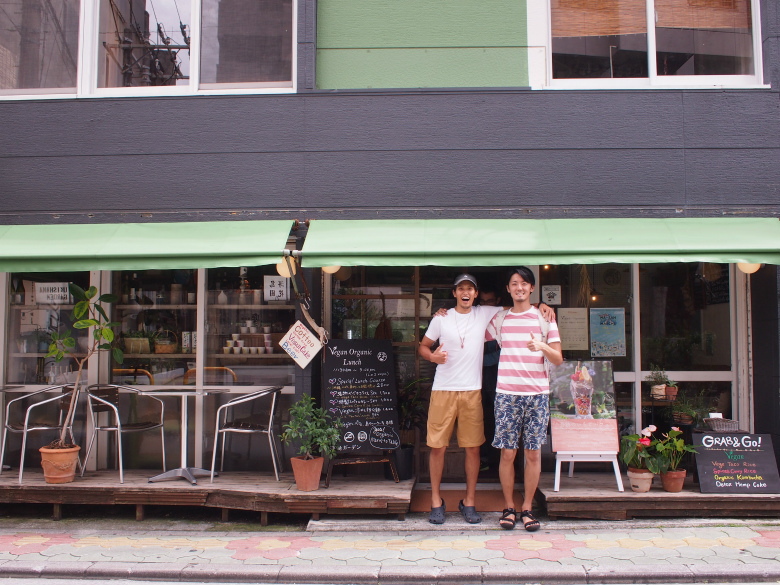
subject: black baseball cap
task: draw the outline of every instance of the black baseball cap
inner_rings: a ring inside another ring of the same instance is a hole
[[[466,273],[464,273],[457,276],[453,284],[453,288],[455,288],[461,283],[465,281],[471,282],[474,286],[474,288],[478,290],[478,286],[477,281],[475,277]]]

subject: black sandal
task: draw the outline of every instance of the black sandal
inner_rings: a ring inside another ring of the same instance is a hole
[[[514,508],[503,509],[502,515],[499,521],[500,527],[506,530],[511,530],[515,528],[516,523],[517,513]]]
[[[526,517],[530,522],[524,522],[523,524],[526,531],[533,532],[537,531],[540,527],[540,523],[538,519],[534,516],[531,510],[523,510],[520,515],[521,519]]]

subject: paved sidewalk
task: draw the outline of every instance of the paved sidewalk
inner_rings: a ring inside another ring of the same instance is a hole
[[[780,580],[780,520],[673,520],[613,522],[567,521],[544,521],[542,530],[530,534],[520,528],[508,532],[497,528],[498,514],[484,514],[483,525],[467,525],[458,514],[448,513],[446,525],[433,529],[423,514],[410,514],[405,522],[381,517],[362,518],[332,517],[309,523],[306,531],[269,531],[253,525],[197,521],[72,520],[59,522],[23,519],[0,519],[0,577],[41,577],[273,583],[333,583],[356,584],[397,583],[618,583],[751,582]]]

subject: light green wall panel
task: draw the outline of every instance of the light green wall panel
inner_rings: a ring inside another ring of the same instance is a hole
[[[377,49],[355,50],[318,50],[317,55],[317,68],[318,88],[400,88],[489,87],[525,87],[528,82],[528,50],[523,47],[510,48],[436,49]]]
[[[318,20],[317,45],[321,48],[431,47],[525,46],[527,16],[525,0],[318,0]]]
[[[324,89],[431,87],[524,87],[528,85],[526,0],[319,0],[317,19],[317,87]]]

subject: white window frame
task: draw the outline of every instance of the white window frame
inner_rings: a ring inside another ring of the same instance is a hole
[[[202,0],[190,0],[191,17],[189,25],[191,38],[190,47],[190,76],[188,85],[145,87],[113,88],[97,88],[97,69],[99,42],[99,18],[100,0],[81,0],[80,13],[77,84],[75,91],[65,92],[55,89],[46,89],[25,93],[25,90],[6,94],[0,93],[0,101],[88,98],[106,98],[214,95],[290,94],[297,92],[297,62],[298,8],[296,0],[292,0],[292,85],[285,87],[273,87],[269,83],[211,84],[206,88],[202,88],[200,82],[201,28],[201,10]]]
[[[552,32],[551,1],[545,3],[546,11],[547,43],[546,48],[546,89],[575,89],[579,90],[618,89],[697,89],[724,88],[767,88],[763,81],[763,63],[761,37],[760,0],[751,0],[752,31],[754,75],[686,76],[658,76],[656,63],[655,4],[654,0],[646,0],[648,74],[648,78],[615,78],[557,79],[553,78],[552,52]],[[532,15],[529,1],[529,28]],[[540,15],[534,15],[535,21],[539,22]],[[533,64],[529,62],[529,72]]]
[[[740,428],[754,432],[753,409],[752,379],[748,375],[750,351],[750,336],[746,334],[750,316],[748,314],[746,281],[745,274],[735,269],[735,264],[729,264],[730,292],[729,298],[731,359],[731,369],[722,371],[694,370],[668,372],[670,378],[678,382],[730,382],[732,398],[732,417],[740,422]],[[614,382],[619,383],[630,383],[634,385],[633,401],[636,429],[643,429],[641,384],[650,372],[641,368],[640,290],[639,276],[639,263],[631,264],[632,276],[632,359],[633,371],[614,371]]]

